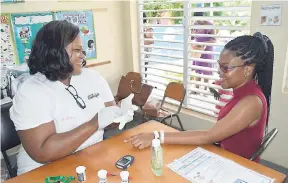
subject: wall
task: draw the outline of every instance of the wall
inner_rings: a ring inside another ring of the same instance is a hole
[[[286,55],[286,59],[285,63],[286,61],[285,68],[283,79],[283,85],[282,89],[283,87],[283,93],[284,91],[287,95],[288,93],[288,44],[287,47]]]
[[[263,155],[262,158],[273,162],[288,168],[288,147],[287,143],[288,135],[288,123],[287,119],[288,103],[288,95],[282,92],[283,79],[285,64],[287,47],[288,43],[288,36],[287,32],[288,28],[288,23],[287,19],[288,15],[287,8],[288,10],[288,2],[280,1],[253,1],[252,10],[251,32],[259,31],[269,36],[273,43],[275,48],[275,54],[274,71],[272,91],[271,111],[269,125],[269,129],[278,128],[279,132],[276,137],[268,148]],[[282,4],[282,26],[260,26],[260,7],[264,4]]]
[[[0,4],[2,5],[1,9],[3,13],[33,12],[41,11],[70,10],[95,10],[94,15],[94,22],[96,35],[96,39],[97,59],[91,62],[111,61],[111,64],[95,67],[94,69],[98,71],[106,78],[112,89],[114,93],[117,89],[118,84],[121,75],[126,73],[132,70],[132,63],[127,61],[126,55],[127,51],[125,45],[127,41],[127,36],[124,36],[126,27],[125,24],[130,18],[127,13],[124,17],[125,7],[123,1],[103,1],[67,2],[45,1],[41,0],[35,1],[22,3],[18,3]]]
[[[125,36],[126,43],[125,48],[126,46],[127,61],[131,63],[132,61],[133,69],[136,72],[140,72],[139,55],[139,45],[138,22],[137,4],[136,1],[125,1],[123,2],[124,6],[124,16],[125,18],[123,22],[125,25],[125,32],[124,36]]]

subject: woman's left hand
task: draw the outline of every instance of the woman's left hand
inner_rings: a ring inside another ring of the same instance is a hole
[[[141,134],[134,135],[125,140],[124,142],[130,142],[133,146],[138,148],[139,149],[143,149],[151,145],[152,141],[154,138],[154,134],[152,133],[139,133]]]

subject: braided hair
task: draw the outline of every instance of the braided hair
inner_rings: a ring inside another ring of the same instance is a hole
[[[267,113],[267,122],[269,117],[270,109],[272,81],[273,74],[274,52],[274,47],[271,41],[267,36],[257,32],[252,36],[250,35],[241,36],[234,39],[227,43],[224,48],[230,51],[234,52],[235,56],[240,58],[244,61],[245,65],[255,64],[254,74],[253,77],[258,84],[261,88],[263,93],[265,96],[267,103],[268,110]]]

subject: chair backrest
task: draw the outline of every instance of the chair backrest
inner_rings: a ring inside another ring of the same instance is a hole
[[[140,73],[136,72],[128,72],[126,75],[127,77],[132,78],[136,81],[134,82],[141,83],[142,81],[142,77]]]
[[[125,75],[127,76],[125,77],[130,79],[132,83],[130,83],[131,85],[131,90],[136,93],[140,92],[142,87],[142,78],[140,73],[136,72],[129,72]]]
[[[16,146],[21,144],[21,142],[19,138],[16,130],[12,120],[10,119],[9,110],[12,105],[12,101],[11,103],[8,103],[1,105],[1,152],[6,151]]]
[[[186,94],[186,90],[183,84],[181,83],[171,82],[167,85],[164,95],[161,105],[162,107],[164,103],[166,98],[170,98],[180,102],[180,104],[177,113],[179,113],[182,107],[183,102]]]
[[[250,159],[250,160],[254,160],[257,157],[261,155],[271,142],[274,138],[278,132],[278,130],[279,129],[275,128],[273,129],[269,132],[269,133],[265,135],[262,141],[260,148],[254,153]]]

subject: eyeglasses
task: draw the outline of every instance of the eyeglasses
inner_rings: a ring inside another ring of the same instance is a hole
[[[220,68],[222,72],[226,73],[234,69],[234,68],[246,66],[247,64],[240,65],[236,66],[232,66],[222,65],[218,62],[221,62],[218,60],[217,62],[219,66],[219,68]]]
[[[75,100],[77,104],[80,108],[85,109],[86,107],[86,105],[82,98],[79,96],[77,90],[71,85],[70,85],[66,88],[65,88],[73,97]]]
[[[78,57],[82,56],[80,55],[83,54],[85,59],[86,57],[86,53],[87,52],[83,51],[83,49],[72,49],[72,52],[76,53],[77,58]]]

